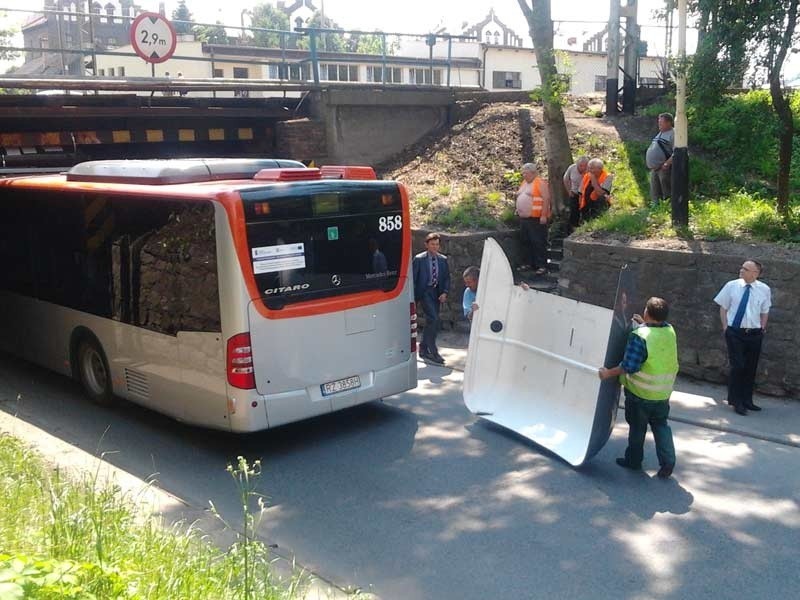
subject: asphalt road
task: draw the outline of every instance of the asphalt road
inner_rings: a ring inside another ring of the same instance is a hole
[[[73,382],[17,360],[0,356],[0,408],[60,438],[97,455],[144,480],[154,476],[162,488],[196,507],[207,507],[210,500],[226,517],[237,520],[236,488],[224,467],[239,455],[262,460],[264,471],[259,488],[270,504],[261,527],[262,536],[285,552],[293,552],[299,563],[336,583],[373,592],[385,600],[572,598],[652,598],[777,599],[798,597],[800,579],[800,448],[673,422],[679,463],[673,479],[658,481],[652,439],[647,440],[645,474],[630,473],[613,464],[625,446],[626,425],[618,424],[609,443],[591,462],[577,470],[507,431],[475,418],[462,405],[460,372],[420,365],[420,386],[414,391],[337,414],[243,438],[184,426],[125,402],[111,410],[90,405]]]

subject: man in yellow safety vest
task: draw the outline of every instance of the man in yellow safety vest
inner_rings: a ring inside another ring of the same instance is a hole
[[[606,379],[619,376],[625,391],[625,417],[629,427],[628,445],[624,457],[615,460],[620,466],[634,470],[641,470],[644,443],[648,424],[653,432],[660,469],[656,475],[660,478],[668,478],[672,474],[676,459],[672,433],[667,421],[669,413],[669,400],[679,368],[677,356],[677,343],[674,329],[666,321],[668,314],[668,304],[663,298],[651,297],[647,302],[643,317],[634,314],[634,321],[641,324],[630,333],[623,360],[618,366],[611,368],[599,368],[599,378]]]

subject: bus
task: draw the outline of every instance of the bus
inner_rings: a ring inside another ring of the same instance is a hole
[[[3,265],[0,287],[0,349],[78,380],[91,400],[105,405],[120,397],[193,425],[236,432],[258,431],[397,394],[416,386],[416,314],[410,273],[411,243],[408,197],[402,183],[377,180],[371,167],[307,167],[296,161],[265,159],[94,160],[76,165],[65,173],[0,179],[0,259]]]

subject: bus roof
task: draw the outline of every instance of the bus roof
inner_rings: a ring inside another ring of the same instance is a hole
[[[251,179],[260,171],[267,169],[292,168],[306,168],[303,164],[297,161],[278,159],[241,159],[221,158],[209,159],[200,158],[194,159],[140,160],[116,160],[84,162],[74,166],[66,174],[67,181],[129,183],[152,185],[164,185],[226,180]]]
[[[192,159],[124,160],[91,161],[78,164],[65,173],[32,175],[0,179],[0,186],[45,189],[101,191],[135,195],[145,193],[143,188],[149,188],[146,194],[152,194],[152,187],[157,185],[159,195],[197,199],[215,197],[222,193],[262,187],[276,183],[309,182],[322,179],[365,180],[376,180],[372,167],[326,166],[321,169],[308,168],[299,161],[278,159],[197,158]]]

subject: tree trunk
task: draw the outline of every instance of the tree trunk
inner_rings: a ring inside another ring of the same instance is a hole
[[[786,29],[783,33],[779,47],[769,71],[770,90],[774,109],[780,121],[779,132],[779,166],[777,186],[777,199],[776,203],[778,211],[784,217],[788,216],[789,210],[789,186],[794,128],[793,118],[789,101],[782,88],[781,73],[785,59],[793,38],[796,25],[799,0],[791,0],[787,17],[787,24]]]
[[[561,82],[558,77],[553,49],[553,25],[551,15],[550,0],[531,0],[531,7],[526,0],[517,0],[529,25],[529,30],[534,46],[541,83],[547,154],[548,177],[554,214],[564,214],[566,207],[566,192],[562,183],[562,176],[566,169],[572,162],[571,150],[562,108]]]

